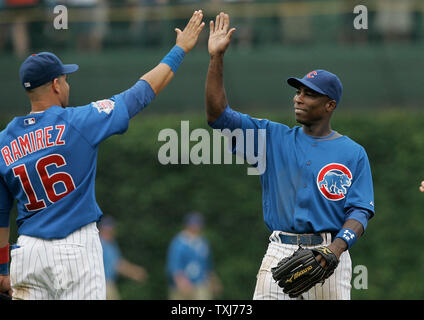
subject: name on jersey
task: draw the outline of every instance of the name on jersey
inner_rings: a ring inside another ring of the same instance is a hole
[[[66,128],[66,125],[56,125],[42,128],[30,132],[18,137],[10,142],[10,144],[2,147],[1,152],[4,161],[7,167],[15,162],[24,157],[37,151],[56,146],[65,145],[65,140],[63,140],[63,134]],[[56,130],[57,134],[55,138],[53,138],[53,134]]]

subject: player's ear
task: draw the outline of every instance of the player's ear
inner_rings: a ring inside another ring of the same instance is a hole
[[[335,111],[333,110],[336,108],[337,104],[335,100],[329,100],[326,105],[326,110],[329,112]]]
[[[59,93],[60,91],[60,79],[58,78],[54,78],[52,82],[52,88],[55,93]]]

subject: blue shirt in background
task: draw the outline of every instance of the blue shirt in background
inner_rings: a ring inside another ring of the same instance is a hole
[[[166,269],[170,285],[175,286],[173,279],[173,276],[178,273],[182,273],[194,284],[201,284],[207,281],[209,274],[212,269],[212,263],[210,247],[208,241],[203,237],[192,237],[184,232],[180,232],[177,236],[174,237],[168,249],[167,258],[167,265]]]

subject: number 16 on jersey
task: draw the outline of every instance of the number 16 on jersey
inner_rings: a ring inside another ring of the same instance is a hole
[[[37,195],[32,182],[29,177],[28,170],[35,169],[48,200],[53,203],[61,199],[75,189],[75,184],[71,175],[63,171],[52,174],[49,174],[48,167],[53,166],[58,168],[66,166],[66,160],[61,154],[52,154],[41,158],[37,161],[34,168],[28,168],[29,165],[25,164],[18,165],[12,169],[15,176],[19,179],[23,189],[29,201],[24,205],[28,211],[36,211],[47,207],[45,202],[40,195]],[[62,184],[65,190],[58,193],[55,187],[58,184]]]

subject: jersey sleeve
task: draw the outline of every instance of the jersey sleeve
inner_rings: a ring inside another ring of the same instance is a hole
[[[217,120],[208,124],[214,129],[220,130],[223,135],[228,137],[230,142],[229,146],[232,153],[244,158],[250,164],[257,167],[259,163],[265,163],[259,159],[265,159],[266,155],[267,131],[269,128],[270,121],[265,119],[258,119],[242,113],[233,110],[228,105],[224,111]]]
[[[352,207],[347,211],[345,221],[348,220],[352,219],[357,221],[362,224],[364,231],[366,230],[368,224],[368,220],[372,217],[373,213],[368,210],[354,207]]]
[[[130,118],[134,117],[138,113],[148,105],[156,96],[153,90],[148,82],[144,80],[139,80],[134,86],[123,92],[120,95],[125,103],[126,108],[127,107]]]
[[[367,221],[374,216],[375,211],[374,206],[374,198],[373,183],[370,165],[367,155],[364,149],[361,147],[357,161],[357,165],[345,203],[345,208],[347,211],[346,219],[354,219],[362,223],[365,229],[367,226]]]
[[[10,212],[13,205],[13,198],[5,184],[2,177],[1,179],[0,177],[0,227],[3,228],[9,227],[10,221]]]
[[[70,121],[75,128],[94,146],[114,134],[123,134],[128,128],[130,118],[134,116],[150,103],[155,96],[154,92],[148,83],[143,80],[139,80],[134,86],[127,90],[110,98],[96,101],[84,106],[72,108],[69,113]]]
[[[232,130],[241,129],[244,131],[248,129],[256,130],[261,129],[266,129],[269,122],[269,120],[263,119],[259,119],[251,117],[250,115],[241,113],[234,110],[228,105],[227,106],[218,119],[208,124],[214,129],[221,129],[219,130],[227,129]]]

